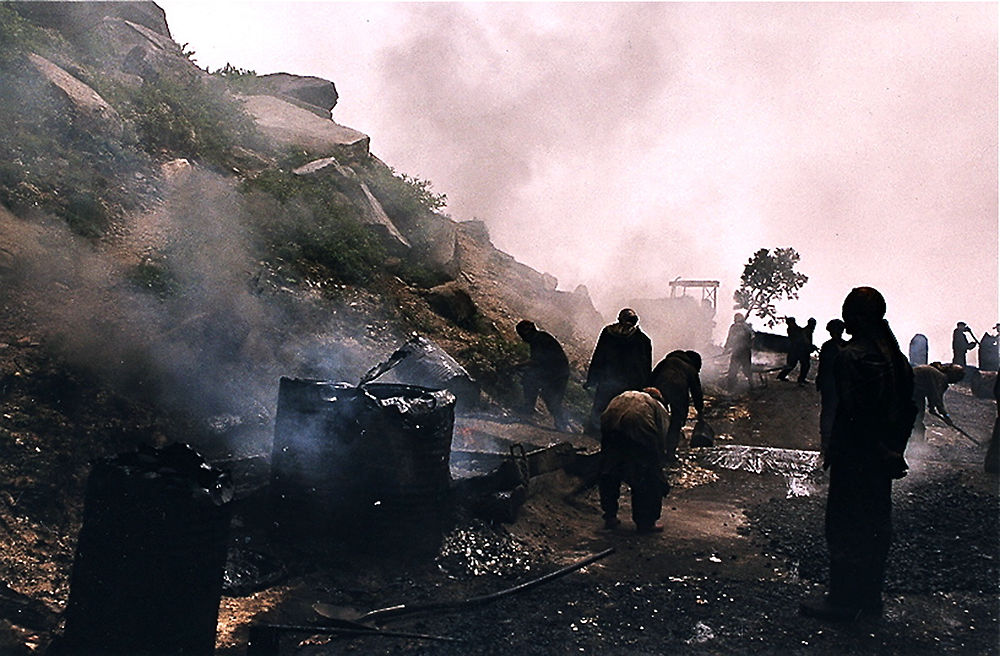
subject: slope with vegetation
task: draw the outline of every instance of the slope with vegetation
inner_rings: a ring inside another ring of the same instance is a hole
[[[398,172],[370,153],[368,136],[329,119],[337,92],[328,81],[291,75],[263,75],[229,66],[211,73],[193,64],[190,51],[172,41],[163,12],[153,3],[0,3],[0,385],[0,581],[0,611],[32,617],[11,631],[46,630],[66,598],[66,575],[90,461],[143,443],[190,442],[214,458],[268,453],[279,376],[295,376],[354,381],[416,331],[432,338],[468,369],[483,387],[485,403],[504,407],[515,400],[511,364],[527,355],[513,329],[517,320],[528,316],[560,337],[578,367],[602,321],[583,289],[569,293],[556,290],[556,281],[494,248],[482,223],[456,220],[442,213],[447,199],[425,180]],[[578,402],[586,398],[574,382]]]

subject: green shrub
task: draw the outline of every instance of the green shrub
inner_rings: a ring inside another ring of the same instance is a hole
[[[145,259],[126,272],[126,277],[131,283],[142,291],[150,293],[163,300],[175,294],[179,289],[179,282],[163,261],[151,259]]]
[[[356,284],[370,281],[381,269],[387,254],[379,239],[365,226],[360,223],[360,211],[340,190],[334,180],[327,178],[303,178],[285,170],[269,169],[243,183],[243,192],[256,191],[267,194],[284,205],[304,208],[304,212],[286,211],[279,217],[263,216],[255,227],[260,243],[268,255],[299,263],[300,272],[305,275],[312,271],[311,265],[318,265],[327,271],[330,276],[343,283]]]
[[[142,145],[150,153],[165,151],[175,157],[186,157],[229,169],[237,159],[236,147],[261,148],[263,143],[254,122],[240,103],[219,87],[194,79],[182,82],[161,78],[155,82],[146,81],[134,96],[129,117],[136,125]]]
[[[227,62],[225,66],[216,70],[211,72],[213,76],[224,80],[231,91],[239,93],[249,94],[258,93],[264,91],[266,85],[257,75],[254,70],[238,68]]]
[[[96,238],[102,236],[109,225],[110,219],[109,214],[99,199],[92,194],[83,191],[79,191],[71,194],[63,206],[60,213],[67,222],[71,230],[79,235],[90,238]]]
[[[517,374],[513,365],[527,360],[529,354],[528,345],[521,341],[513,341],[495,334],[478,339],[459,352],[458,358],[468,370],[473,377],[481,383],[484,389],[500,403],[509,406],[515,405],[521,401],[521,388],[516,384]]]
[[[423,289],[429,289],[452,280],[451,276],[445,272],[434,268],[418,260],[412,258],[403,261],[400,265],[393,269],[393,273],[409,285]]]
[[[0,201],[15,211],[37,208],[63,218],[75,233],[93,238],[100,237],[123,208],[132,207],[137,201],[138,195],[133,188],[134,174],[150,170],[149,158],[132,144],[126,144],[76,123],[72,115],[53,102],[52,87],[23,60],[0,63]],[[0,17],[5,14],[0,6]]]
[[[569,414],[575,416],[585,418],[589,416],[593,403],[592,398],[588,392],[584,390],[581,384],[575,381],[571,378],[567,385],[566,393],[564,399],[564,404]]]
[[[393,168],[374,163],[368,170],[368,182],[373,194],[393,220],[404,224],[411,223],[422,214],[443,209],[447,204],[447,197],[443,194],[437,194],[432,191],[432,182],[404,174],[398,174]]]
[[[35,25],[23,18],[6,3],[0,3],[0,66],[7,65],[21,58],[27,52],[37,52],[42,54],[65,45],[58,36]]]

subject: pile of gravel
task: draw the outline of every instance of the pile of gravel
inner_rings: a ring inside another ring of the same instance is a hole
[[[440,552],[435,560],[439,569],[452,579],[475,577],[490,575],[497,577],[515,577],[534,573],[535,563],[530,549],[513,537],[504,527],[477,520],[471,520],[468,524],[457,527],[444,537]]]
[[[895,592],[923,592],[962,591],[995,593],[998,576],[998,504],[996,496],[983,494],[963,485],[956,474],[947,477],[906,486],[896,485],[893,495],[894,538],[889,558],[886,589]],[[828,557],[823,529],[825,495],[772,500],[747,511],[749,525],[744,531],[758,534],[765,539],[767,552],[785,557],[797,566],[799,576],[810,581],[825,582],[828,575]]]

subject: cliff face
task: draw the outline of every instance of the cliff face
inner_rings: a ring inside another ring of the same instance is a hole
[[[0,7],[1,71],[10,86],[0,108],[0,248],[4,303],[17,309],[18,331],[30,324],[43,342],[92,368],[106,380],[125,383],[182,408],[198,406],[178,388],[198,378],[197,389],[212,388],[202,413],[238,412],[268,404],[277,375],[305,375],[353,380],[415,330],[437,341],[484,382],[496,399],[511,395],[508,366],[522,349],[512,327],[527,317],[562,339],[573,360],[583,364],[602,322],[585,291],[559,292],[555,280],[494,248],[482,224],[456,220],[442,213],[443,201],[426,182],[397,173],[371,153],[369,136],[331,120],[338,93],[332,82],[284,73],[262,76],[236,69],[209,74],[192,63],[170,36],[166,15],[153,3],[115,2],[6,3]],[[473,303],[460,319],[440,299],[442,285],[459,290]]]

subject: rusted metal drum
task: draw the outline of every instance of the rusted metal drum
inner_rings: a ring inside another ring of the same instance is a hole
[[[451,483],[449,461],[454,421],[455,398],[450,392],[411,385],[372,383],[360,387],[327,381],[281,378],[271,465],[271,494],[273,518],[278,528],[304,528],[311,532],[333,528],[343,529],[346,523],[378,517],[431,511],[445,499]]]
[[[187,445],[176,444],[160,449],[149,448],[96,462],[88,478],[83,521],[70,580],[65,631],[52,653],[85,654],[213,654],[215,645],[217,617],[222,590],[230,517],[228,507],[233,488],[228,474],[209,466],[200,455]]]

